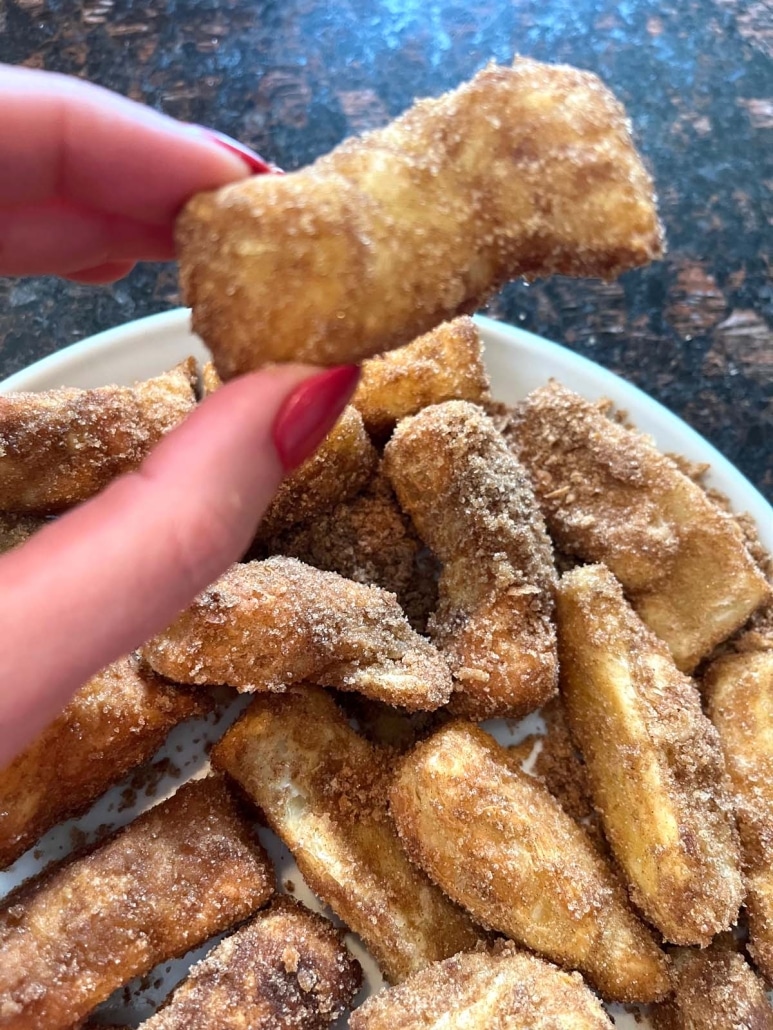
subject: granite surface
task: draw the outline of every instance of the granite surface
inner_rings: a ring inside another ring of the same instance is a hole
[[[419,95],[435,94],[453,86],[490,60],[508,61],[515,51],[543,60],[566,61],[600,73],[626,105],[658,186],[670,250],[665,260],[611,284],[563,280],[510,286],[493,301],[488,313],[564,343],[641,386],[692,424],[742,469],[769,499],[773,499],[773,283],[770,270],[773,233],[773,6],[769,0],[687,0],[657,3],[641,0],[220,0],[0,0],[0,60],[80,75],[187,120],[208,124],[243,140],[288,171],[328,150],[346,135],[383,124]],[[144,266],[114,287],[86,288],[50,279],[0,280],[0,377],[91,333],[178,304],[176,276],[172,266]]]

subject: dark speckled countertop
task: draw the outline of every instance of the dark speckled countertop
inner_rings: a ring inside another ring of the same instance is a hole
[[[773,6],[770,0],[684,0],[676,3],[636,0],[160,0],[0,0],[0,60],[80,75],[187,120],[208,124],[245,141],[288,171],[309,162],[350,133],[378,126],[408,106],[415,96],[435,94],[454,86],[492,58],[507,62],[515,51],[544,60],[569,62],[599,73],[628,107],[641,148],[654,172],[670,243],[666,260],[611,284],[563,280],[507,287],[492,303],[488,313],[563,343],[632,380],[687,420],[739,466],[767,497],[773,500],[773,283],[770,270],[773,233]],[[98,330],[179,304],[175,269],[163,265],[142,267],[114,287],[88,288],[51,280],[0,280],[0,377]]]

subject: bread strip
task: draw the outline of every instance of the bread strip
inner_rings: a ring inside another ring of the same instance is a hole
[[[20,888],[0,909],[0,1026],[5,1030],[63,1030],[79,1022],[118,987],[153,968],[157,963],[183,954],[250,915],[269,899],[273,889],[273,872],[266,856],[221,780],[215,777],[185,785],[170,799],[147,812],[112,839],[84,857],[74,859]]]
[[[218,945],[204,959],[192,967],[186,979],[174,991],[158,1013],[141,1024],[140,1030],[317,1030],[323,1030],[347,1010],[362,981],[360,965],[349,955],[341,933],[322,917],[287,898],[278,898],[254,920]]]
[[[512,67],[488,66],[460,88],[437,99],[422,101],[387,127],[346,142],[308,168],[285,176],[261,175],[192,199],[178,220],[176,233],[184,299],[193,309],[193,326],[212,351],[224,380],[270,362],[303,361],[324,365],[353,362],[407,343],[447,319],[476,310],[502,284],[521,275],[532,278],[556,273],[607,278],[659,256],[663,247],[651,181],[633,144],[624,110],[596,76],[565,66],[553,66],[519,58]]]
[[[54,825],[85,810],[95,799],[154,754],[172,728],[187,717],[205,712],[209,706],[208,697],[164,682],[133,655],[115,662],[85,684],[54,722],[40,734],[30,746],[0,772],[0,869],[10,864]]]
[[[433,961],[473,947],[481,938],[468,917],[453,905],[406,857],[387,813],[387,791],[394,757],[359,737],[330,697],[320,690],[309,686],[304,691],[257,699],[212,752],[213,765],[231,775],[262,811],[267,821],[291,851],[308,886],[355,932],[361,936],[389,981],[399,981]]]

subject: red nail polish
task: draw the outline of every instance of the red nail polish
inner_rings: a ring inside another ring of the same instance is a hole
[[[353,364],[331,368],[316,375],[300,384],[285,400],[275,420],[273,428],[273,441],[285,472],[290,472],[311,456],[337,421],[356,388],[359,378],[359,368]]]
[[[197,130],[219,145],[238,157],[249,167],[253,174],[282,173],[282,170],[266,161],[250,148],[238,141],[222,133],[204,126],[194,126]]]

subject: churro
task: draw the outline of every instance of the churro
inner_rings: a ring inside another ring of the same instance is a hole
[[[495,1026],[507,1030],[532,1030],[536,1027],[567,1028],[574,1030],[609,1030],[613,1025],[598,1000],[576,973],[568,973],[506,942],[490,950],[458,955],[420,971],[403,984],[384,990],[373,996],[354,1012],[350,1020],[350,1030],[491,1030]]]
[[[484,926],[502,933],[567,969],[579,969],[607,1001],[654,1001],[669,991],[666,961],[648,930],[631,909],[623,888],[582,829],[540,783],[522,771],[518,762],[481,729],[458,720],[438,730],[402,760],[390,796],[390,810],[408,855],[451,897]]]
[[[427,625],[431,637],[449,661],[456,683],[452,706],[455,712],[479,720],[495,716],[520,717],[537,708],[555,693],[557,681],[556,641],[552,617],[556,582],[551,543],[524,472],[485,412],[468,402],[452,401],[427,408],[399,424],[384,453],[384,466],[402,507],[409,513],[421,537],[442,562],[438,607]]]
[[[93,801],[135,767],[151,758],[175,724],[210,707],[208,697],[200,692],[193,692],[164,682],[133,655],[117,661],[87,682],[50,726],[27,748],[0,772],[0,869],[12,863],[52,826],[84,811]]]
[[[680,470],[675,461],[659,452],[650,439],[606,416],[609,404],[589,402],[554,381],[530,394],[505,429],[506,438],[528,472],[549,531],[559,549],[588,562],[603,562],[616,576],[643,621],[668,645],[679,668],[689,673],[716,645],[733,633],[771,594],[770,587],[747,550],[744,537],[734,517],[714,504],[702,489]]]
[[[0,1026],[5,1030],[64,1030],[76,1024],[115,989],[164,960],[180,955],[249,916],[267,901],[274,888],[270,863],[219,777],[184,785],[171,799],[150,810],[102,846],[29,882],[6,900],[0,914]]]
[[[195,361],[191,358],[164,374],[131,387],[108,386],[89,390],[65,388],[36,393],[0,394],[0,510],[41,514],[57,513],[93,496],[117,476],[136,469],[156,443],[191,412],[196,402],[194,388],[197,378]]]
[[[287,898],[278,898],[252,921],[217,946],[204,959],[192,967],[185,981],[177,987],[158,1013],[141,1024],[140,1030],[298,1030],[323,1030],[347,1010],[361,982],[361,969],[346,949],[342,934],[323,918]]]
[[[447,702],[452,689],[451,675],[441,654],[409,625],[394,596],[378,588],[357,583],[333,573],[324,572],[290,558],[278,557],[234,566],[201,595],[167,630],[142,647],[142,655],[157,672],[179,683],[231,685],[241,691],[280,691],[306,680],[344,690],[351,690],[412,710],[432,710]]]
[[[353,362],[409,342],[446,319],[477,310],[502,283],[520,276],[533,278],[557,273],[609,278],[661,255],[662,233],[655,210],[652,183],[634,147],[623,108],[595,75],[568,67],[518,58],[512,67],[490,65],[451,94],[420,102],[389,126],[343,144],[305,170],[282,176],[257,176],[193,198],[178,219],[176,235],[184,301],[193,308],[193,327],[211,350],[224,380],[271,362],[302,361],[325,365]]]
[[[0,555],[7,552],[24,543],[40,529],[46,523],[46,519],[29,515],[0,512]]]
[[[213,764],[233,778],[260,809],[269,825],[287,845],[309,887],[365,942],[389,981],[399,981],[433,961],[473,947],[481,938],[468,917],[458,909],[407,859],[387,813],[387,790],[392,772],[392,753],[375,747],[357,734],[329,696],[317,688],[309,687],[302,692],[292,692],[276,697],[257,698],[212,752]]]

